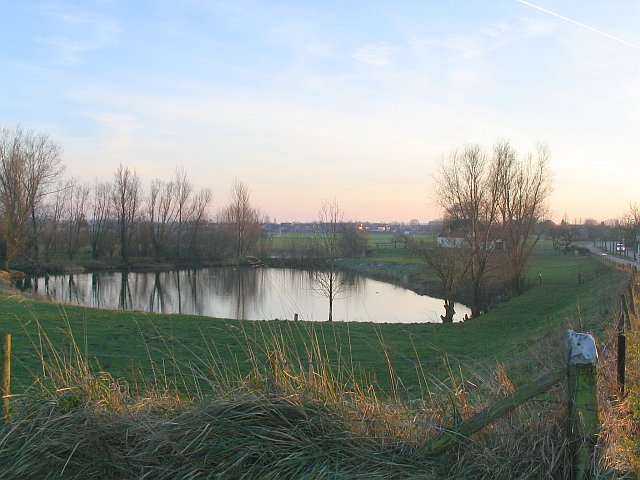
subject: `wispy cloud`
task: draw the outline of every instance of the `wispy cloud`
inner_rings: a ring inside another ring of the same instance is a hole
[[[54,2],[41,9],[41,13],[52,23],[51,33],[40,38],[39,41],[51,47],[58,56],[64,63],[75,64],[80,63],[84,54],[111,44],[115,39],[121,30],[117,22],[112,18],[106,15],[86,10],[78,10],[77,7]]]
[[[366,45],[359,48],[354,52],[353,57],[360,62],[370,66],[381,67],[386,67],[392,65],[394,55],[400,50],[398,46],[385,42],[381,42],[372,44]]]
[[[547,9],[524,0],[515,0],[520,3],[562,20],[603,36],[615,41],[619,43],[637,50],[640,50],[640,46],[638,46],[625,40],[586,24],[577,21]]]

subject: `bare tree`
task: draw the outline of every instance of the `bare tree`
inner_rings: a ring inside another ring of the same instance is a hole
[[[580,230],[578,225],[571,224],[567,215],[565,214],[560,224],[556,228],[557,231],[555,236],[556,236],[558,245],[562,247],[564,254],[568,253],[572,244],[577,241],[580,235]]]
[[[48,202],[41,207],[42,215],[41,240],[45,261],[49,262],[52,256],[60,248],[60,232],[62,228],[62,222],[64,214],[65,206],[66,185],[68,181],[60,183]]]
[[[37,217],[36,210],[42,199],[48,192],[48,187],[61,173],[63,169],[60,146],[51,140],[48,135],[24,130],[20,127],[0,129],[0,212],[2,216],[1,231],[5,246],[4,267],[8,268],[9,262],[23,253],[26,245],[30,243],[35,257],[38,253],[37,238]],[[28,240],[26,229],[30,219],[32,228],[30,237]]]
[[[464,281],[471,264],[471,256],[467,245],[451,245],[443,246],[436,242],[430,243],[420,242],[413,246],[414,250],[418,255],[433,271],[439,279],[444,301],[445,315],[440,317],[443,323],[449,323],[453,322],[455,311],[455,300],[463,286]]]
[[[35,134],[27,139],[27,163],[26,190],[29,200],[31,212],[32,233],[30,242],[32,250],[33,258],[37,259],[39,255],[38,244],[38,233],[37,210],[44,197],[50,193],[51,186],[64,171],[64,167],[61,157],[61,147],[49,139],[48,135],[44,134]]]
[[[324,200],[319,213],[317,240],[318,247],[324,264],[314,273],[314,281],[317,291],[328,299],[329,303],[328,321],[333,321],[333,303],[337,296],[344,291],[345,286],[340,280],[339,273],[336,267],[336,261],[339,257],[342,240],[341,233],[344,221],[343,214],[339,207],[338,203],[335,199],[332,201]]]
[[[493,173],[497,194],[497,202],[500,214],[501,238],[503,243],[505,258],[505,283],[510,294],[521,294],[525,287],[525,268],[532,251],[540,237],[540,233],[536,236],[532,235],[538,222],[542,221],[547,212],[547,199],[551,192],[551,178],[548,168],[549,151],[545,146],[538,145],[536,158],[530,155],[523,161],[518,158],[516,152],[508,142],[499,142],[494,146]]]
[[[177,217],[177,237],[176,244],[177,258],[179,259],[181,254],[183,231],[191,216],[190,203],[190,199],[193,189],[193,185],[188,179],[184,169],[176,169],[175,178]]]
[[[138,216],[140,208],[140,201],[142,196],[140,180],[135,171],[132,171],[128,168],[120,164],[116,172],[111,194],[111,198],[117,223],[120,248],[120,254],[123,260],[127,261],[135,227],[138,220]]]
[[[112,185],[108,182],[96,182],[93,189],[93,195],[91,225],[90,238],[92,258],[96,259],[106,254],[110,244],[111,228],[113,220],[112,214],[113,210],[111,202]]]
[[[67,225],[67,232],[65,246],[66,254],[71,261],[78,251],[81,245],[83,237],[83,229],[86,234],[88,201],[90,193],[90,187],[86,184],[81,184],[76,180],[71,180],[69,186],[65,190]]]
[[[196,254],[196,247],[198,243],[199,235],[203,226],[207,219],[206,217],[207,209],[211,201],[211,191],[208,189],[202,189],[194,196],[190,210],[191,211],[190,226],[189,255],[195,258]]]
[[[176,186],[174,182],[165,182],[156,179],[152,181],[147,202],[147,215],[149,223],[149,231],[151,241],[156,257],[160,258],[167,253],[168,246],[175,223],[177,211],[175,194]]]
[[[472,316],[477,316],[487,310],[486,287],[487,276],[490,272],[490,260],[495,249],[496,239],[496,221],[498,213],[497,201],[499,193],[493,177],[490,162],[481,147],[477,145],[468,145],[461,151],[454,151],[447,160],[441,163],[436,190],[438,203],[442,206],[449,217],[459,222],[464,232],[464,241],[471,255],[471,263],[469,272],[472,289]]]
[[[260,235],[260,214],[258,209],[253,207],[250,202],[250,194],[248,189],[245,184],[236,178],[233,183],[229,197],[230,203],[220,214],[220,220],[230,231],[235,240],[237,257],[241,258],[247,255],[251,248],[256,242]]]

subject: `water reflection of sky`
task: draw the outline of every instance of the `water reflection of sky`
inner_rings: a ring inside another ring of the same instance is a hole
[[[206,269],[143,273],[125,273],[107,272],[41,277],[28,281],[25,288],[56,301],[102,308],[148,311],[163,313],[181,313],[224,318],[243,318],[252,320],[291,319],[297,314],[300,320],[323,321],[328,319],[328,299],[320,292],[310,272],[290,269],[262,269],[210,268]],[[351,274],[341,274],[339,280],[343,290],[334,301],[333,319],[339,321],[408,323],[417,322],[438,322],[444,312],[442,300],[417,294],[394,285]],[[465,306],[456,304],[456,321],[471,313]]]

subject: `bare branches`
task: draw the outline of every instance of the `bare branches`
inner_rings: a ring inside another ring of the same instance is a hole
[[[185,234],[190,236],[187,238],[189,255],[195,254],[196,238],[206,216],[206,211],[211,198],[210,190],[204,189],[194,194],[194,188],[185,171],[177,168],[174,179],[168,182],[156,179],[152,181],[147,199],[146,208],[148,224],[148,233],[154,253],[158,258],[165,257],[171,253],[179,260],[183,254]]]
[[[116,172],[112,187],[111,198],[118,227],[118,233],[120,245],[120,254],[123,260],[128,260],[130,246],[134,230],[138,220],[141,198],[140,180],[136,173],[128,168],[120,164]]]
[[[6,250],[4,262],[6,269],[11,260],[24,253],[25,248],[30,243],[37,257],[37,226],[36,209],[48,188],[63,171],[60,146],[51,140],[47,134],[23,130],[20,126],[12,129],[4,128],[0,129],[0,212],[2,216],[1,230]],[[28,240],[26,230],[29,219],[32,227],[31,235]]]
[[[344,221],[344,215],[335,199],[331,201],[324,200],[320,209],[319,214],[317,241],[322,257],[327,263],[314,273],[314,281],[317,287],[316,290],[322,295],[328,298],[329,304],[328,321],[333,321],[333,303],[336,297],[343,291],[345,286],[340,280],[339,274],[336,269],[336,260],[338,259],[341,245],[341,233]]]
[[[441,164],[437,187],[438,201],[451,219],[464,234],[464,243],[470,251],[471,263],[469,271],[473,292],[472,315],[477,316],[486,310],[485,285],[488,272],[489,260],[494,250],[495,242],[495,226],[497,215],[497,185],[493,178],[491,166],[487,156],[479,145],[468,145],[460,152],[454,150],[448,161]]]
[[[91,219],[91,225],[90,240],[91,244],[92,258],[96,259],[101,256],[105,255],[108,249],[110,232],[110,223],[112,219],[113,209],[111,202],[111,184],[108,182],[96,182],[93,188],[93,197]]]
[[[462,233],[463,242],[470,251],[471,259],[469,274],[473,291],[472,313],[476,316],[486,309],[485,285],[494,253],[502,250],[505,261],[504,267],[505,287],[512,293],[521,293],[524,288],[524,268],[537,239],[532,237],[534,227],[546,214],[546,203],[551,191],[551,177],[548,167],[549,152],[545,146],[539,144],[535,155],[529,155],[523,160],[519,159],[517,152],[506,140],[495,144],[490,158],[479,145],[468,145],[459,151],[455,151],[441,165],[437,180],[438,201],[450,219]]]
[[[248,188],[242,181],[235,179],[230,192],[229,198],[230,204],[219,214],[219,220],[232,232],[235,239],[237,256],[241,258],[247,255],[250,250],[256,243],[260,235],[260,213],[258,209],[253,207],[250,202],[250,194]]]
[[[546,146],[538,144],[536,156],[528,155],[525,160],[519,160],[516,152],[508,142],[504,141],[496,144],[494,148],[493,169],[497,194],[497,204],[500,214],[501,235],[506,257],[505,270],[505,283],[511,294],[518,294],[524,292],[524,270],[528,259],[540,236],[532,237],[535,225],[544,219],[547,212],[547,199],[551,192],[551,176],[548,169],[549,152]]]

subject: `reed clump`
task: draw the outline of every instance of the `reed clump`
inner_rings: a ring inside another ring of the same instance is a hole
[[[446,411],[423,401],[418,405],[383,402],[373,396],[354,399],[365,392],[350,392],[331,401],[317,398],[304,386],[294,394],[290,389],[294,381],[276,390],[256,388],[255,379],[246,385],[226,386],[226,391],[205,400],[184,403],[178,396],[160,392],[145,395],[123,394],[114,380],[103,374],[94,379],[42,398],[28,397],[18,402],[12,414],[12,420],[0,428],[0,478],[136,478],[180,479],[195,478],[343,478],[347,479],[444,478],[565,478],[567,453],[560,424],[530,410],[506,418],[474,440],[465,440],[448,454],[437,458],[429,458],[419,452],[424,440],[438,431],[439,415]],[[94,381],[102,383],[113,395],[113,402],[101,394],[93,398]]]

